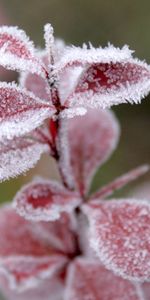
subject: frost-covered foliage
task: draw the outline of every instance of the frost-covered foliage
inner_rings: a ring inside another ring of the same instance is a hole
[[[109,45],[105,48],[82,47],[65,46],[61,41],[55,41],[53,35],[53,28],[48,23],[45,27],[45,50],[40,52],[35,49],[33,44],[22,30],[15,27],[0,27],[0,64],[9,69],[20,71],[20,86],[14,83],[0,82],[0,180],[2,181],[20,174],[33,167],[43,153],[47,153],[55,159],[63,183],[41,178],[37,178],[22,188],[15,197],[12,204],[0,208],[0,280],[1,288],[6,297],[11,300],[110,300],[149,300],[150,280],[150,204],[148,200],[131,199],[117,199],[105,200],[115,191],[148,171],[148,165],[141,166],[116,179],[100,189],[95,193],[89,196],[89,191],[93,177],[96,171],[110,156],[117,145],[120,133],[119,125],[113,113],[109,110],[110,106],[126,102],[137,103],[150,91],[150,66],[132,57],[132,52],[126,46],[121,49]]]

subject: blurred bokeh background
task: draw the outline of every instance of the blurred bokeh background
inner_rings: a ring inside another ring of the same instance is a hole
[[[150,65],[150,36],[149,32],[150,24],[150,0],[110,0],[47,0],[28,0],[24,1],[20,0],[0,0],[0,24],[16,25],[25,30],[37,46],[44,46],[42,37],[43,31],[43,25],[47,22],[51,22],[55,29],[55,36],[63,38],[68,43],[80,45],[84,42],[91,41],[94,46],[100,45],[105,46],[108,41],[117,46],[129,45],[131,49],[135,50],[135,56],[146,60]],[[150,126],[150,96],[143,100],[141,105],[123,105],[113,108],[121,124],[121,136],[119,145],[117,150],[112,157],[97,173],[94,180],[92,189],[94,189],[126,171],[141,164],[150,162],[150,140],[149,136]],[[58,175],[53,162],[45,163],[46,158],[43,158],[35,169],[23,176],[5,183],[0,183],[0,202],[10,200],[22,183],[28,181],[35,174],[42,174],[53,178]],[[138,185],[145,182],[150,183],[150,173],[116,194],[124,196]],[[0,68],[0,78],[10,80],[18,77],[13,73],[5,73]]]

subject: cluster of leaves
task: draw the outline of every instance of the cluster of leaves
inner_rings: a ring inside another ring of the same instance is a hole
[[[20,190],[13,201],[13,205],[6,205],[0,208],[0,281],[3,292],[10,299],[19,299],[88,300],[137,300],[148,299],[150,274],[150,205],[147,200],[127,199],[116,199],[106,200],[114,191],[148,171],[148,165],[140,166],[103,187],[89,197],[89,189],[94,173],[109,157],[117,145],[119,134],[119,125],[113,113],[106,108],[117,104],[129,102],[136,103],[150,91],[150,69],[148,65],[132,57],[132,52],[126,46],[121,49],[109,45],[103,49],[84,45],[83,48],[66,46],[60,41],[54,41],[52,28],[48,23],[45,27],[45,51],[37,51],[24,32],[15,27],[0,27],[0,63],[3,67],[21,72],[19,86],[14,83],[0,82],[0,181],[14,177],[34,166],[42,154],[46,152],[55,159],[62,179],[62,183],[41,178],[37,178]]]

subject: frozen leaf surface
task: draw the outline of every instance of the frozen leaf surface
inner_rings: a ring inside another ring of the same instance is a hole
[[[68,274],[67,288],[66,289],[65,300],[121,300],[119,299],[126,300],[142,300],[138,294],[135,285],[131,282],[114,275],[113,273],[107,270],[99,263],[95,260],[91,261],[84,259],[78,259],[70,266]]]
[[[122,103],[130,102],[131,103],[136,103],[140,102],[140,99],[147,95],[150,90],[150,69],[146,63],[142,63],[135,59],[130,59],[129,61],[121,62],[115,62],[94,64],[86,69],[81,76],[78,84],[73,95],[71,96],[70,100],[73,105],[79,104],[81,105],[93,107],[99,107],[103,108],[108,107]]]
[[[42,74],[42,64],[43,63],[39,64],[34,52],[34,48],[33,44],[26,35],[24,31],[19,29],[16,27],[11,27],[3,26],[1,27],[0,28],[0,64],[4,67],[15,70],[24,71],[28,70],[28,71],[37,73]]]
[[[142,281],[150,279],[150,205],[148,201],[140,200],[142,201],[131,199],[119,199],[105,202],[96,201],[84,207],[86,213],[89,219],[90,225],[90,235],[91,245],[96,252],[102,262],[110,269],[122,277]]]
[[[67,68],[74,67],[84,67],[88,65],[90,66],[91,65],[101,63],[109,63],[114,62],[112,63],[122,62],[127,60],[131,58],[132,51],[126,46],[125,45],[122,49],[116,48],[112,45],[108,45],[108,47],[102,48],[100,47],[96,49],[92,46],[89,50],[85,44],[83,48],[77,47],[66,47],[63,55],[56,65],[56,69],[58,73],[64,72]]]
[[[63,300],[63,291],[64,287],[61,281],[58,277],[53,276],[45,280],[44,280],[40,283],[38,283],[38,286],[30,288],[24,291],[18,292],[8,288],[8,286],[3,284],[2,289],[4,294],[8,300],[28,300],[26,299],[35,300],[48,300],[50,299],[50,295],[54,295],[53,296],[52,300]]]
[[[33,224],[26,221],[15,213],[10,207],[2,207],[0,214],[0,271],[1,275],[7,279],[9,284],[11,288],[18,289],[26,289],[27,287],[36,285],[41,280],[50,276],[54,274],[57,270],[63,266],[66,260],[62,255],[57,254],[53,247],[43,239],[39,232],[35,232],[35,227],[33,231]]]
[[[15,136],[19,136],[24,134],[39,126],[45,119],[49,117],[54,113],[54,109],[48,104],[37,98],[31,93],[25,90],[21,89],[14,84],[4,83],[0,83],[0,137],[1,139],[5,137],[8,138],[12,138]]]
[[[43,153],[49,151],[49,149],[47,145],[43,143],[41,143],[33,139],[18,137],[20,138],[15,138],[12,140],[4,140],[4,141],[0,143],[0,181],[6,180],[6,179],[20,175],[20,174],[25,172],[29,169],[33,167],[40,158]]]
[[[74,232],[75,232],[73,215],[65,213],[62,213],[59,219],[55,221],[51,222],[37,222],[36,225],[36,229],[38,233],[40,233],[45,242],[50,244],[51,245],[56,249],[66,254],[72,254],[74,253],[76,249]]]
[[[64,188],[63,186],[56,182],[52,181],[40,180],[40,179],[36,181],[27,185],[20,190],[17,194],[14,201],[14,205],[20,215],[25,217],[26,219],[40,221],[52,221],[59,219],[61,212],[71,212],[75,207],[79,205],[81,201],[79,197],[76,193],[71,192]]]
[[[50,102],[51,104],[51,97],[48,84],[46,80],[40,76],[36,74],[28,73],[22,73],[20,78],[20,82],[21,86],[25,88],[29,91],[33,92],[33,94],[43,100],[46,100]]]
[[[118,141],[119,133],[119,126],[116,120],[114,115],[109,111],[105,111],[93,109],[94,110],[89,110],[87,114],[81,118],[79,117],[74,118],[68,122],[68,131],[70,151],[71,160],[71,164],[73,171],[74,178],[77,189],[83,194],[87,193],[93,175],[97,168],[105,162],[108,158],[115,148]]]

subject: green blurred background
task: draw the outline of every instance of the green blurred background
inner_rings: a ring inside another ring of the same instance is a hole
[[[100,45],[105,46],[108,41],[117,46],[129,45],[131,49],[135,50],[135,55],[141,59],[145,59],[150,65],[150,0],[141,0],[112,0],[108,1],[96,0],[38,0],[28,0],[24,1],[18,0],[0,0],[1,12],[1,21],[12,25],[16,25],[24,29],[30,37],[34,40],[36,45],[44,46],[42,37],[43,31],[43,26],[46,22],[50,22],[54,26],[56,37],[61,37],[68,43],[80,45],[84,42],[91,41],[94,46]],[[94,189],[126,171],[138,165],[149,162],[150,164],[150,140],[149,136],[150,124],[150,96],[143,100],[141,105],[123,105],[113,108],[121,124],[122,132],[120,142],[117,150],[112,157],[97,173],[94,180],[92,189]],[[26,175],[5,183],[0,184],[0,202],[10,200],[22,183],[29,180],[35,174],[41,174],[53,177],[57,176],[53,162],[45,163],[46,159],[43,159],[34,170],[30,171]],[[126,194],[137,185],[141,184],[145,181],[150,181],[150,173],[116,194],[122,196]]]

